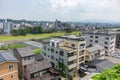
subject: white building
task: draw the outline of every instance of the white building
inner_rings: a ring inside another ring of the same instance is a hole
[[[89,46],[93,45],[98,44],[102,46],[104,46],[105,50],[106,49],[105,53],[106,55],[110,55],[114,53],[115,51],[115,46],[116,38],[116,34],[114,32],[110,31],[89,31],[91,32],[84,33],[86,42],[86,46]]]
[[[0,29],[3,29],[3,23],[0,22]]]
[[[44,58],[50,60],[54,68],[55,68],[66,73],[66,72],[63,67],[62,67],[57,64],[61,63],[65,65],[66,67],[67,65],[68,71],[68,72],[72,74],[72,72],[76,71],[80,68],[81,64],[85,62],[85,40],[78,37],[72,36],[64,36],[54,39],[48,40],[50,41],[43,42],[43,54]]]
[[[11,26],[10,22],[7,21],[7,18],[3,23],[3,32],[9,34],[10,34],[10,30]]]

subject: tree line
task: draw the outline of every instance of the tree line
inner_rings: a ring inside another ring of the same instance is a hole
[[[17,29],[15,29],[11,30],[11,35],[16,36],[21,35],[25,36],[27,34],[39,34],[43,33],[43,30],[41,26],[36,26],[38,27],[28,27]]]
[[[11,30],[11,34],[12,36],[16,36],[20,35],[25,36],[27,34],[36,34],[47,33],[51,33],[59,31],[63,32],[67,32],[65,33],[69,34],[74,31],[76,31],[71,28],[66,28],[62,30],[58,30],[52,29],[42,30],[44,29],[40,26],[35,26],[37,27],[28,27],[17,29],[15,29]]]

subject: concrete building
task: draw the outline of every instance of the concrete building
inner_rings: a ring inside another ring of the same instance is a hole
[[[0,52],[0,80],[19,80],[18,77],[18,60],[9,52]]]
[[[51,61],[53,67],[65,73],[65,74],[68,73],[71,75],[72,75],[72,73],[77,71],[80,67],[81,64],[85,62],[85,50],[86,44],[84,39],[79,37],[73,36],[61,36],[63,37],[56,38],[46,41],[43,42],[43,54],[45,55],[43,55],[45,59],[47,59]],[[67,71],[64,67],[66,66],[68,69]],[[59,66],[62,65],[64,66]]]
[[[120,50],[120,33],[117,33],[116,36],[116,48],[119,48]]]
[[[59,22],[56,18],[56,20],[53,24],[55,30],[61,30],[62,26],[62,24],[60,20]]]
[[[89,31],[91,32],[87,32],[82,35],[85,35],[86,44],[87,48],[88,46],[92,46],[96,44],[98,44],[102,46],[104,46],[105,50],[106,48],[105,53],[107,55],[112,55],[115,51],[116,35],[114,32],[110,31]]]
[[[0,22],[0,33],[3,29],[3,23]]]
[[[97,44],[98,45],[93,45],[93,47],[90,47],[86,49],[85,60],[86,61],[88,62],[96,59],[104,59],[105,57],[105,51],[104,47]]]

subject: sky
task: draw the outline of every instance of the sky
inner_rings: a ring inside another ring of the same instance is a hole
[[[8,18],[13,19],[21,19],[32,20],[36,20],[41,21],[39,20],[48,21],[54,21],[56,19],[63,21],[80,21],[100,22],[120,22],[120,0],[0,0],[0,18],[4,19]]]

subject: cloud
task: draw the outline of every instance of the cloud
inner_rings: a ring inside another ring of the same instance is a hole
[[[0,0],[0,7],[1,13],[0,18],[4,17],[3,16],[12,18],[16,18],[20,17],[28,19],[43,20],[53,20],[57,18],[61,20],[68,21],[86,21],[90,20],[107,21],[113,21],[120,22],[120,15],[119,17],[120,12],[119,7],[120,9],[120,4],[119,6],[120,0]]]

